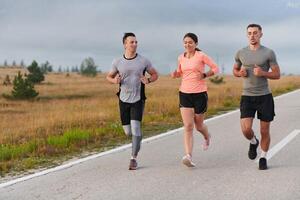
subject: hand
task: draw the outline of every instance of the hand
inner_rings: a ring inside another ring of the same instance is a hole
[[[115,78],[114,76],[114,83],[116,84],[120,84],[121,80],[121,76],[119,74],[116,74]]]
[[[177,78],[179,73],[178,73],[176,69],[175,71],[171,73],[171,77],[173,78]]]
[[[256,65],[254,67],[253,74],[256,76],[260,77],[264,76],[264,72],[260,66]]]
[[[198,80],[202,80],[206,77],[204,77],[204,73],[197,73]]]
[[[245,67],[243,66],[241,66],[241,68],[239,72],[240,73],[240,77],[247,77],[247,71]]]
[[[140,79],[143,84],[149,84],[149,81],[147,77],[143,76],[142,75]]]

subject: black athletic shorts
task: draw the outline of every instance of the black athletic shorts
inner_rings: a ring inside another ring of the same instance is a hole
[[[144,110],[145,101],[143,100],[139,100],[138,102],[132,103],[126,103],[119,100],[119,104],[121,121],[122,125],[126,125],[130,124],[130,120],[133,120],[142,121],[143,112]]]
[[[254,118],[255,116],[256,111],[257,113],[257,118],[263,121],[268,122],[273,121],[275,115],[274,106],[274,102],[272,94],[266,94],[268,95],[256,96],[243,96],[241,97],[240,106],[241,118]]]
[[[179,107],[190,108],[194,108],[194,112],[197,114],[202,114],[206,112],[207,110],[207,105],[208,97],[207,92],[195,93],[187,93],[179,92]]]

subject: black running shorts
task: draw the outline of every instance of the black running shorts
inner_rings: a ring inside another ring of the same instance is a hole
[[[241,97],[240,106],[241,118],[254,118],[255,116],[256,111],[257,113],[257,118],[261,120],[262,121],[268,122],[273,121],[275,115],[274,106],[274,102],[272,94],[266,94],[268,95],[256,96],[243,96]]]
[[[143,112],[144,110],[145,101],[143,100],[139,100],[138,102],[132,103],[126,103],[119,100],[119,104],[121,121],[122,125],[126,125],[130,124],[130,120],[133,120],[142,121]]]
[[[195,93],[187,93],[179,92],[179,107],[182,108],[182,107],[187,108],[194,108],[194,112],[197,114],[202,114],[206,112],[207,110],[207,105],[208,97],[207,92]]]

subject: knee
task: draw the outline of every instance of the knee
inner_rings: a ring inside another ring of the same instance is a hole
[[[252,128],[250,127],[242,127],[242,132],[247,135],[251,134],[252,132]]]
[[[265,137],[268,137],[269,135],[269,129],[267,128],[261,128],[261,135]]]
[[[201,131],[199,132],[203,131],[204,127],[204,125],[202,124],[194,126],[196,127],[197,131]]]
[[[188,125],[187,123],[184,127],[187,133],[188,132],[192,132],[194,127],[193,123],[189,123]]]
[[[124,125],[123,128],[124,132],[127,136],[131,136],[132,134],[131,130],[131,126],[129,125]]]
[[[131,125],[132,135],[137,136],[142,136],[141,129],[141,125],[139,121],[133,121],[135,120],[131,121]]]

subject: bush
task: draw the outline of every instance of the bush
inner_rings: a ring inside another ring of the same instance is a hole
[[[41,83],[45,79],[44,75],[42,71],[38,65],[39,64],[35,61],[33,61],[31,65],[27,68],[30,73],[27,75],[27,79],[32,83],[34,84]]]
[[[11,81],[9,75],[6,75],[6,76],[3,82],[3,85],[8,86],[6,85],[11,85]]]
[[[22,76],[20,71],[19,71],[17,76],[15,76],[13,83],[13,89],[11,93],[13,98],[16,99],[30,99],[36,97],[38,94],[39,93],[34,90],[34,86],[32,82],[30,82],[27,78],[23,79],[23,76]]]
[[[213,83],[216,84],[220,84],[225,83],[224,78],[220,76],[215,76],[211,78],[208,79]]]
[[[94,61],[93,58],[89,57],[89,58],[84,59],[80,67],[80,73],[85,76],[89,76],[94,77],[97,75],[97,66],[96,66]]]
[[[47,61],[45,63],[41,64],[41,68],[40,66],[41,71],[43,74],[47,74],[48,72],[52,72],[53,70],[53,68],[51,64]]]

